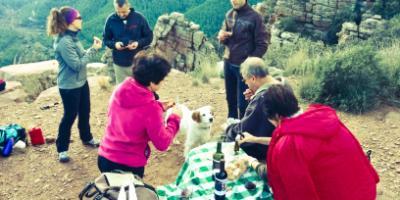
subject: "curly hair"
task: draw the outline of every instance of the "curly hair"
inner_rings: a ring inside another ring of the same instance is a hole
[[[133,71],[133,77],[136,81],[142,85],[147,86],[151,83],[158,84],[168,75],[172,68],[169,62],[161,55],[157,53],[149,51],[142,51],[137,54],[134,59],[134,63],[132,71]]]

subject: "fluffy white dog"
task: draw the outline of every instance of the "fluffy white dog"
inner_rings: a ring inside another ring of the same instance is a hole
[[[211,137],[211,127],[213,123],[214,119],[214,115],[212,111],[212,106],[204,106],[195,110],[191,111],[188,107],[182,104],[178,104],[178,109],[182,109],[182,118],[180,124],[180,128],[179,132],[186,135],[184,154],[185,158],[190,150],[205,143],[209,141]],[[167,117],[169,114],[167,112]]]

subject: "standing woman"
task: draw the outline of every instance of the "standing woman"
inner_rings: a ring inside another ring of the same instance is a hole
[[[64,108],[64,113],[59,128],[58,136],[56,141],[57,149],[59,156],[59,161],[64,163],[69,161],[68,151],[71,132],[71,128],[77,115],[79,119],[78,126],[80,137],[84,145],[96,148],[100,143],[92,136],[89,123],[90,111],[90,93],[87,78],[87,70],[86,65],[102,46],[102,41],[95,36],[92,47],[85,51],[77,36],[82,27],[82,19],[78,10],[70,7],[62,7],[59,9],[53,8],[50,13],[47,20],[47,32],[49,36],[55,36],[54,48],[55,50],[55,57],[59,64],[59,69],[57,78],[57,82]]]

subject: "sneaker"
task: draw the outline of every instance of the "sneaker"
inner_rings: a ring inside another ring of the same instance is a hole
[[[87,142],[83,142],[83,144],[89,147],[91,147],[95,148],[99,147],[100,143],[99,141],[93,138],[92,140],[91,138],[91,140]]]
[[[66,151],[62,152],[60,152],[59,155],[59,160],[62,164],[63,163],[69,162],[70,158],[69,159],[68,152]]]

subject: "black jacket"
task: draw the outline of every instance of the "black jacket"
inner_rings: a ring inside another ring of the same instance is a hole
[[[142,14],[138,13],[132,7],[130,13],[126,19],[122,19],[115,13],[111,14],[107,19],[105,25],[103,35],[104,44],[109,48],[113,49],[113,60],[115,64],[122,66],[130,67],[132,65],[133,59],[137,52],[138,52],[151,43],[153,38],[153,33],[147,21]],[[125,46],[131,41],[137,41],[139,44],[138,48],[134,50],[130,50],[126,49],[121,51],[115,49],[115,42],[123,42]]]
[[[236,136],[242,132],[247,132],[255,136],[262,137],[271,137],[273,132],[275,128],[267,119],[267,115],[263,111],[263,103],[264,99],[263,95],[268,88],[259,92],[255,95],[249,103],[247,107],[244,115],[240,122],[228,126],[225,132],[226,136],[226,141],[229,142],[235,141]],[[262,161],[266,159],[268,149],[267,145],[258,144],[254,143],[243,143],[240,147],[250,156]]]
[[[232,36],[225,40],[222,44],[226,45],[224,59],[231,63],[236,65],[240,65],[247,57],[263,57],[267,50],[268,46],[268,34],[265,26],[263,22],[263,17],[253,9],[247,4],[238,10],[232,9],[226,13],[224,24],[223,22],[222,30],[232,32]]]

